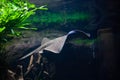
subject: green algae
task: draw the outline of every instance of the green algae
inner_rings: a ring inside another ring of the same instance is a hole
[[[84,45],[89,46],[93,44],[95,44],[93,43],[97,40],[95,39],[84,39],[76,38],[78,39],[74,39],[71,41],[69,42],[72,43],[76,45]]]
[[[57,23],[61,24],[59,23],[66,23],[80,21],[85,21],[90,19],[90,14],[83,12],[75,12],[67,13],[63,14],[65,13],[59,13],[61,12],[58,13],[46,12],[42,14],[43,15],[39,14],[35,15],[28,19],[27,22],[39,23],[41,25],[47,25],[52,23],[56,24]]]

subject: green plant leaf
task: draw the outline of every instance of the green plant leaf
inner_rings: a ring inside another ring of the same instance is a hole
[[[1,29],[0,27],[0,32],[4,31],[6,27],[2,27]]]
[[[11,28],[11,32],[14,36],[15,35],[15,31],[12,29]]]
[[[37,9],[43,10],[47,10],[49,9],[45,7],[48,5],[45,5],[41,6]]]
[[[37,30],[37,28],[31,28],[23,27],[23,26],[18,28],[22,29],[31,30]]]

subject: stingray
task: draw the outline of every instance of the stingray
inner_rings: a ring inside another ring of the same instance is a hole
[[[43,38],[42,43],[41,41],[41,46],[40,46],[36,49],[24,56],[19,59],[20,60],[22,60],[34,54],[35,53],[37,53],[42,54],[44,50],[45,50],[58,54],[60,53],[66,41],[70,41],[68,40],[75,38],[76,36],[82,38],[89,38],[90,36],[90,34],[80,30],[73,30],[69,32],[65,35],[54,39],[50,40],[47,38]]]

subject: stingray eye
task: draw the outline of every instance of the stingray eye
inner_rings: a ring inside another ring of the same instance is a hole
[[[77,31],[72,30],[74,31],[71,31],[67,34],[69,35],[75,33]]]

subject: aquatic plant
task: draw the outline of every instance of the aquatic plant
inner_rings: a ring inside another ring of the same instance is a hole
[[[97,39],[84,39],[76,38],[78,39],[74,39],[71,41],[69,42],[72,43],[76,45],[80,45],[89,46],[93,44],[94,44],[94,41],[95,43]]]
[[[36,7],[35,5],[26,0],[0,0],[0,41],[4,41],[3,40],[5,41],[16,36],[20,36],[21,33],[20,33],[19,29],[32,29],[36,30],[36,28],[31,28],[29,26],[29,28],[25,26],[29,25],[29,23],[27,23],[24,21],[32,15],[36,13],[34,12],[39,9],[40,10],[47,10],[47,8],[45,8],[45,6]]]
[[[44,26],[52,23],[57,24],[58,22],[58,24],[62,23],[66,23],[80,21],[85,21],[90,19],[90,14],[83,12],[73,12],[69,13],[71,12],[67,13],[67,11],[65,14],[61,12],[57,13],[52,12],[54,13],[50,12],[45,12],[41,15],[42,14],[37,14],[34,16],[30,17],[27,21],[27,22],[31,22],[32,21],[34,23],[39,23],[40,25],[44,25]]]
[[[26,26],[30,24],[31,23],[27,23],[25,22],[27,18],[28,18],[32,15],[34,15],[36,10],[46,10],[48,9],[44,7],[47,5],[43,6],[37,7],[33,4],[26,0],[0,0],[0,65],[1,63],[0,69],[1,67],[0,72],[0,80],[6,80],[4,79],[8,77],[5,77],[8,75],[7,72],[9,66],[8,63],[9,60],[7,60],[8,57],[8,53],[5,50],[5,44],[2,42],[5,42],[21,35],[21,31],[19,30],[23,29],[30,30],[28,29],[36,30],[37,28],[30,27]],[[13,55],[11,54],[9,54],[9,55]]]

